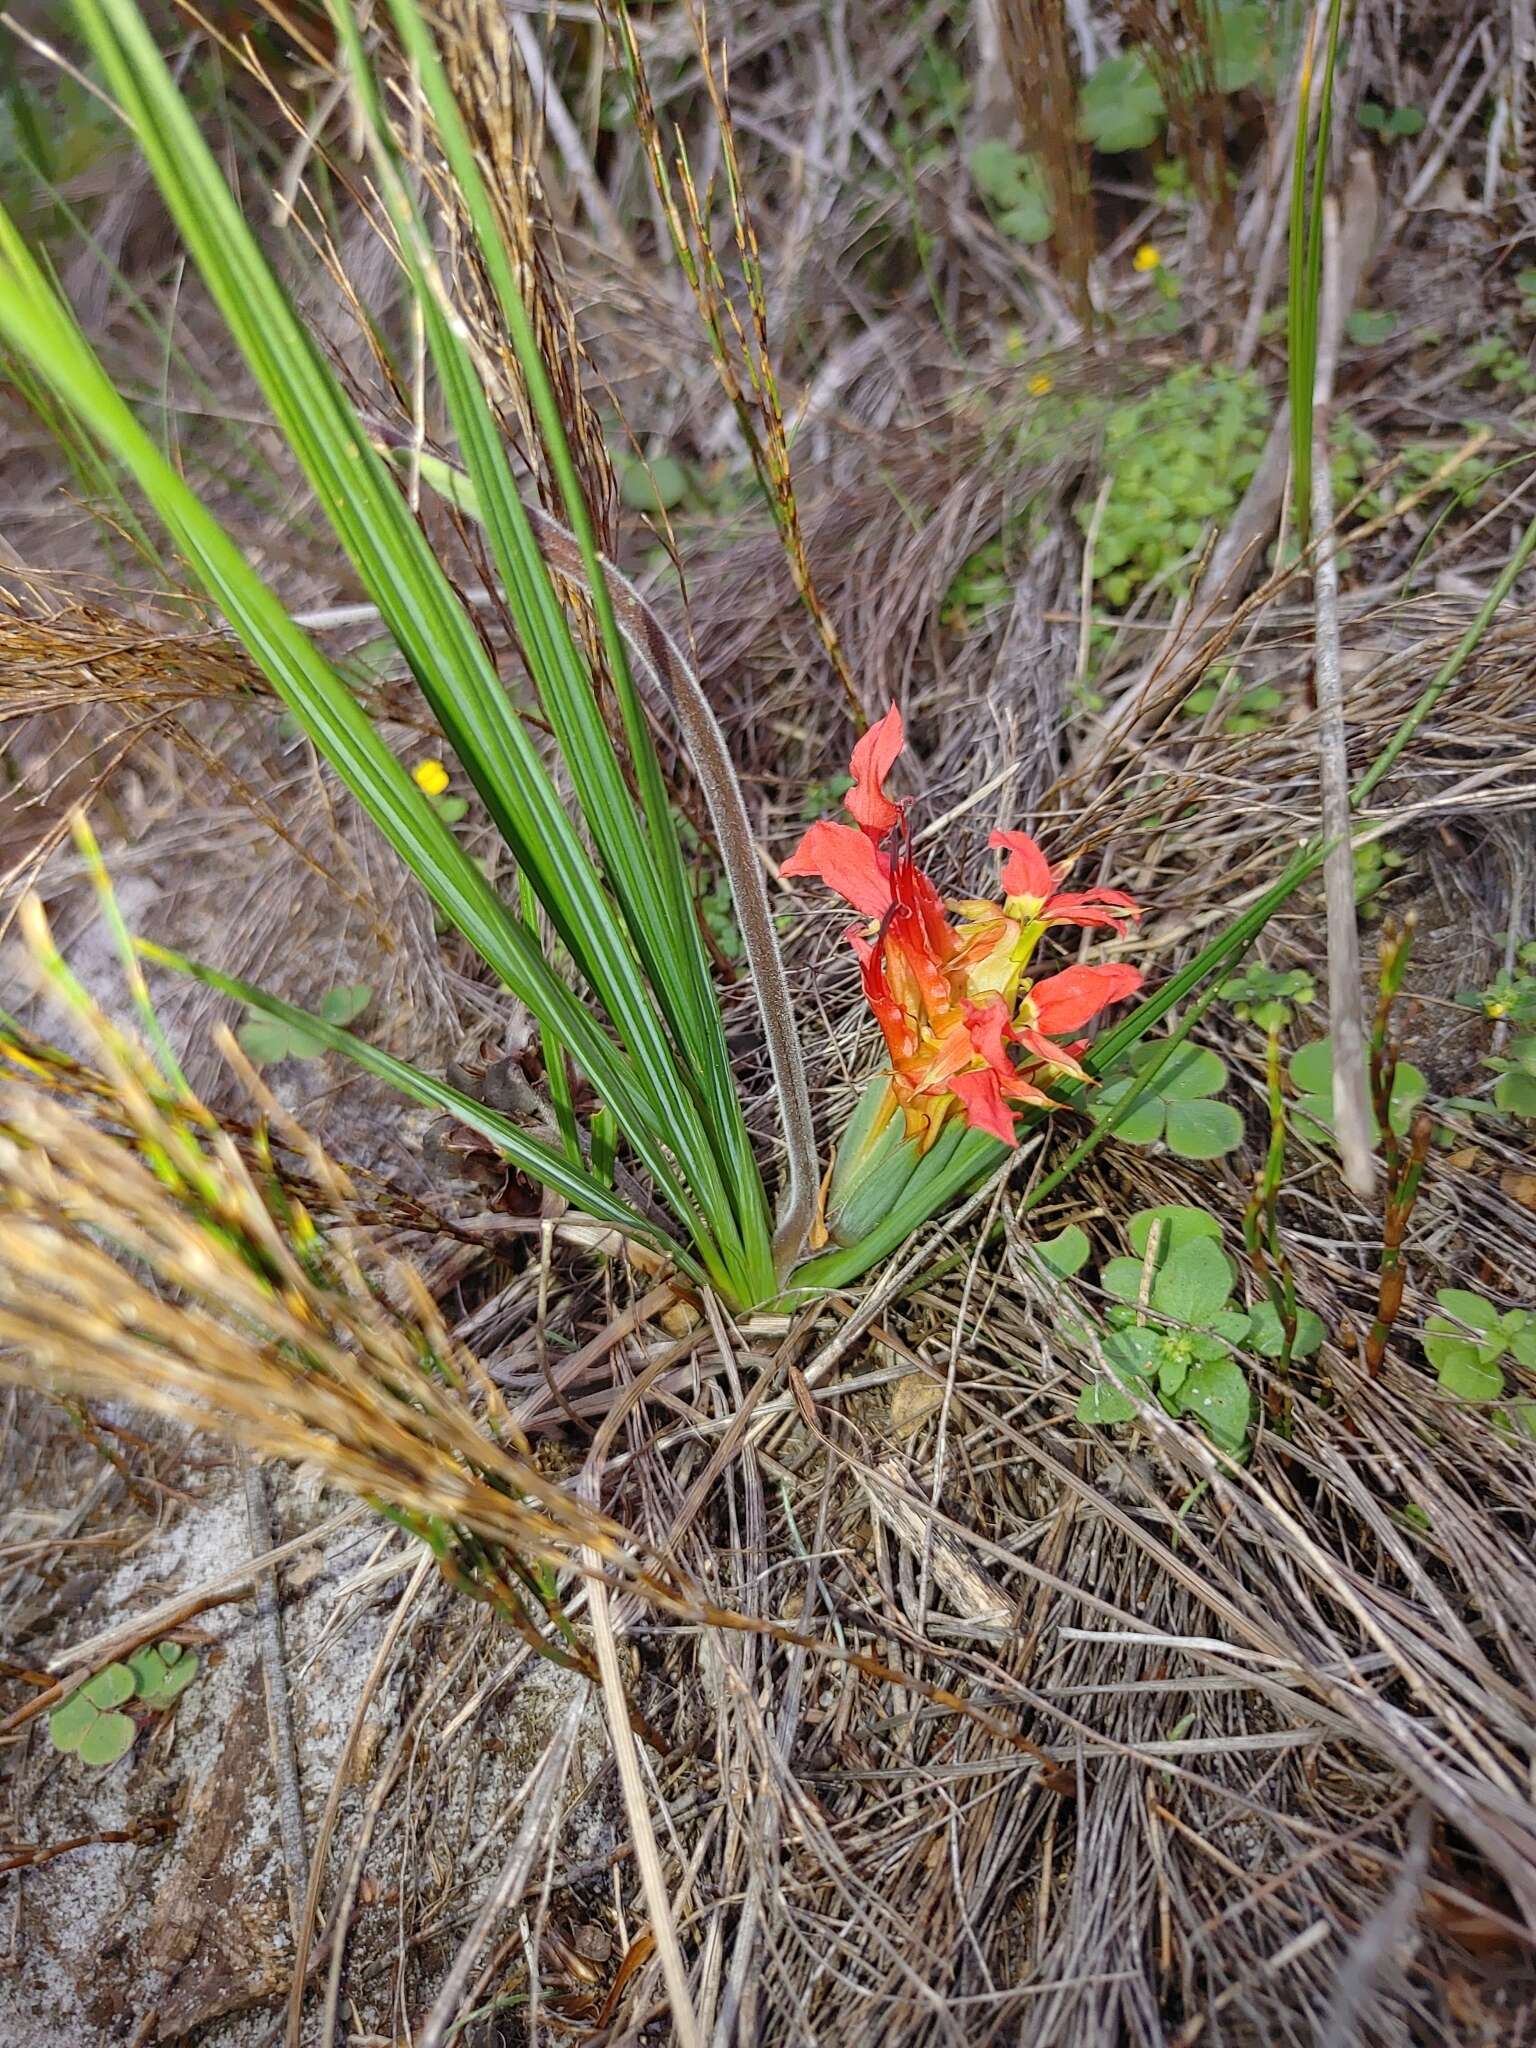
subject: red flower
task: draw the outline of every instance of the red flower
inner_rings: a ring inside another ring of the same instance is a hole
[[[848,935],[860,962],[863,987],[890,1054],[892,1090],[905,1111],[908,1135],[930,1144],[954,1104],[971,1126],[1013,1144],[1017,1105],[1051,1103],[1040,1083],[1059,1073],[1083,1075],[1077,1057],[1085,1042],[1055,1043],[1140,986],[1138,970],[1124,964],[1076,965],[1034,984],[1022,979],[1032,951],[1046,927],[1065,922],[1122,929],[1138,908],[1120,892],[1098,890],[1064,896],[1054,889],[1064,869],[1052,869],[1035,842],[1017,834],[995,834],[992,843],[1006,846],[1005,903],[969,902],[958,906],[965,920],[957,929],[935,887],[911,857],[904,806],[887,796],[883,784],[904,743],[900,713],[895,707],[856,744],[851,765],[854,782],[844,801],[855,825],[823,820],[810,827],[780,873],[820,878],[873,926],[854,926]],[[1030,1056],[1022,1067],[1012,1055],[1017,1046]],[[894,852],[883,846],[895,834]]]
[[[997,831],[990,836],[989,846],[1007,852],[1000,874],[1009,914],[1040,927],[1068,924],[1084,927],[1110,927],[1123,934],[1128,920],[1141,914],[1132,898],[1122,891],[1101,889],[1062,893],[1055,887],[1072,866],[1069,861],[1053,868],[1036,842],[1025,834]]]

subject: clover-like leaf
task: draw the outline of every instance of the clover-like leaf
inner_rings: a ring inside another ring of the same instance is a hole
[[[1135,1146],[1155,1144],[1162,1137],[1165,1120],[1165,1106],[1161,1097],[1145,1090],[1133,1075],[1106,1083],[1094,1096],[1089,1105],[1089,1113],[1094,1122],[1105,1123],[1129,1096],[1137,1098],[1114,1126],[1114,1137]]]
[[[1295,1103],[1295,1122],[1299,1131],[1314,1142],[1333,1143],[1333,1048],[1327,1036],[1300,1047],[1289,1059],[1288,1072],[1300,1099]],[[1409,1062],[1399,1061],[1395,1073],[1390,1105],[1391,1128],[1400,1135],[1406,1132],[1419,1102],[1428,1093],[1428,1084],[1422,1073]],[[1370,1119],[1373,1140],[1379,1140],[1380,1132],[1372,1110]]]
[[[197,1656],[171,1641],[140,1649],[130,1660],[139,1696],[149,1707],[169,1706],[193,1680],[200,1665]]]
[[[1034,1249],[1036,1254],[1049,1270],[1064,1278],[1070,1278],[1080,1271],[1090,1257],[1091,1245],[1086,1233],[1078,1225],[1069,1225],[1054,1238],[1036,1242]]]
[[[1214,1051],[1185,1042],[1175,1050],[1158,1071],[1154,1085],[1165,1100],[1189,1101],[1213,1096],[1225,1084],[1227,1073],[1225,1062]],[[1166,1046],[1166,1040],[1146,1039],[1131,1052],[1129,1063],[1137,1074],[1146,1074],[1162,1059]]]
[[[366,1009],[372,998],[372,989],[367,985],[353,985],[334,988],[324,996],[319,1004],[318,1013],[326,1022],[339,1027],[349,1024]]]
[[[1348,338],[1358,346],[1375,346],[1390,338],[1397,325],[1397,315],[1388,309],[1357,308],[1346,317],[1345,327]]]
[[[1230,1347],[1243,1344],[1249,1337],[1251,1319],[1247,1311],[1231,1308],[1223,1308],[1212,1317],[1207,1327],[1214,1337]]]
[[[128,1665],[113,1663],[94,1674],[49,1716],[49,1739],[58,1751],[77,1753],[85,1763],[99,1768],[117,1761],[132,1744],[136,1731],[134,1721],[116,1710],[135,1695],[135,1675]]]
[[[83,1763],[99,1768],[106,1767],[119,1760],[133,1744],[136,1731],[134,1722],[127,1716],[117,1711],[98,1715],[78,1745],[78,1753]]]
[[[1125,1142],[1144,1146],[1164,1137],[1171,1151],[1186,1158],[1207,1159],[1220,1156],[1241,1142],[1244,1128],[1239,1113],[1229,1106],[1208,1100],[1227,1083],[1226,1063],[1210,1049],[1181,1043],[1170,1054],[1166,1038],[1144,1039],[1127,1057],[1128,1073],[1106,1084],[1088,1106],[1092,1119],[1106,1123],[1127,1099],[1132,1103],[1113,1133]]]
[[[1191,1240],[1171,1253],[1156,1277],[1151,1298],[1156,1311],[1176,1321],[1202,1327],[1227,1305],[1233,1282],[1233,1270],[1225,1254],[1211,1239],[1202,1237]]]
[[[1077,1403],[1076,1415],[1078,1422],[1092,1426],[1108,1426],[1132,1420],[1137,1412],[1135,1403],[1120,1387],[1108,1381],[1097,1381],[1084,1388]]]
[[[1536,1313],[1524,1310],[1512,1311],[1501,1319],[1511,1356],[1524,1368],[1536,1370]]]
[[[1262,1357],[1280,1357],[1284,1348],[1284,1331],[1279,1314],[1271,1300],[1263,1300],[1250,1313],[1249,1348]],[[1312,1310],[1298,1305],[1296,1312],[1296,1331],[1291,1354],[1296,1358],[1308,1358],[1319,1349],[1326,1334],[1324,1325]]]
[[[1231,1356],[1198,1365],[1184,1380],[1177,1395],[1176,1410],[1198,1420],[1218,1446],[1234,1456],[1242,1451],[1249,1432],[1252,1410],[1252,1397],[1243,1371]]]
[[[277,1063],[289,1056],[290,1043],[288,1026],[274,1019],[252,1017],[240,1026],[236,1034],[238,1044],[255,1066],[260,1066]]]
[[[77,1750],[86,1733],[99,1716],[99,1711],[86,1696],[82,1687],[49,1715],[49,1736],[54,1748],[62,1752]]]
[[[104,1667],[90,1678],[80,1689],[81,1695],[101,1711],[116,1708],[132,1698],[135,1690],[134,1675],[126,1664],[114,1662]]]
[[[1144,1258],[1154,1224],[1161,1223],[1159,1263],[1163,1262],[1172,1251],[1195,1238],[1206,1237],[1219,1241],[1223,1234],[1221,1223],[1211,1212],[1191,1205],[1166,1204],[1135,1211],[1126,1223],[1127,1238],[1138,1258]]]
[[[1183,1159],[1208,1160],[1223,1156],[1241,1145],[1244,1134],[1244,1124],[1240,1113],[1232,1104],[1203,1100],[1190,1102],[1172,1101],[1167,1106],[1164,1137],[1170,1151]]]
[[[1136,49],[1101,63],[1085,82],[1080,96],[1078,129],[1082,138],[1109,155],[1148,147],[1161,134],[1167,118],[1162,91],[1143,55]]]

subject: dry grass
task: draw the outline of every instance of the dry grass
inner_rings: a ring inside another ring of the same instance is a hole
[[[250,1161],[205,1126],[198,1143],[282,1288],[192,1260],[122,1138],[30,1088],[7,1095],[6,1299],[34,1347],[96,1315],[104,1388],[132,1370],[206,1414],[188,1374],[234,1351],[286,1376],[292,1432],[280,1441],[248,1366],[229,1358],[230,1403],[264,1449],[309,1457],[322,1426],[349,1486],[402,1486],[412,1503],[537,1556],[603,1550],[630,1700],[669,1751],[643,1760],[659,1861],[701,2030],[721,2041],[1396,2044],[1534,2039],[1536,1612],[1530,1449],[1439,1390],[1412,1337],[1438,1285],[1536,1301],[1530,1160],[1508,1128],[1458,1121],[1413,1214],[1404,1317],[1378,1376],[1362,1369],[1382,1228],[1319,1150],[1293,1149],[1280,1216],[1301,1293],[1331,1334],[1290,1383],[1291,1437],[1266,1429],[1241,1465],[1168,1421],[1109,1435],[1072,1419],[1092,1357],[1066,1339],[1029,1237],[1077,1220],[1107,1257],[1141,1204],[1194,1201],[1237,1223],[1263,1134],[1261,1043],[1218,1006],[1201,1029],[1230,1062],[1249,1146],[1211,1167],[1106,1146],[1023,1229],[1015,1205],[1074,1135],[1066,1132],[853,1296],[783,1328],[660,1327],[658,1290],[541,1232],[493,1239],[469,1190],[433,1190],[453,1237],[382,1189],[322,1285],[279,1240]],[[742,5],[709,15],[730,46],[730,100],[814,586],[866,705],[898,697],[915,734],[914,821],[942,882],[975,884],[992,822],[1031,820],[1155,907],[1140,959],[1162,977],[1274,873],[1317,810],[1309,629],[1300,592],[1267,585],[1229,627],[1246,676],[1282,691],[1282,714],[1240,739],[1177,709],[1196,677],[1176,651],[1132,743],[1081,715],[1084,585],[1075,504],[1095,488],[1094,428],[1028,471],[1017,456],[1026,364],[1085,394],[1137,388],[1246,322],[1275,192],[1262,148],[1232,194],[1236,286],[1206,225],[1155,215],[1145,188],[1104,205],[1094,283],[1113,312],[1134,304],[1128,251],[1151,231],[1183,276],[1187,331],[1139,354],[1078,332],[1069,285],[998,237],[970,195],[959,147],[898,166],[890,137],[924,48],[966,50],[944,10]],[[510,1699],[505,1625],[452,1608],[427,1577],[403,1596],[378,1674],[405,1689],[357,1814],[338,1792],[314,1952],[379,2034],[426,2014],[509,1849],[503,1907],[460,1973],[601,2041],[659,2031],[662,1990],[634,1874],[631,1825],[575,1863],[561,1850],[562,1801],[603,1803],[602,1767],[567,1791],[568,1750],[528,1753],[530,1832],[450,1826]],[[1441,528],[1416,507],[1354,544],[1342,596],[1352,770],[1370,761],[1460,635],[1528,512],[1529,402],[1456,383],[1457,352],[1493,319],[1487,236],[1529,217],[1526,185],[1464,143],[1449,154],[1481,215],[1402,208],[1439,146],[1435,124],[1382,163],[1393,224],[1370,283],[1374,301],[1444,320],[1442,343],[1349,358],[1346,401],[1382,438],[1453,438],[1463,407],[1489,414],[1502,483]],[[1514,603],[1376,797],[1370,820],[1408,857],[1385,899],[1421,917],[1401,1036],[1440,1092],[1465,1089],[1487,1044],[1453,992],[1487,980],[1535,899],[1536,637]],[[661,266],[642,136],[592,124],[581,26],[563,28],[545,88],[568,96],[539,164],[517,157],[530,222],[561,221],[549,331],[578,335],[598,367],[587,396],[704,478],[749,467],[682,281]],[[847,708],[772,521],[724,498],[673,514],[688,599],[653,558],[641,579],[682,624],[748,771],[769,854],[798,831],[804,786],[846,760]],[[4,687],[34,735],[103,709],[140,752],[177,717],[244,787],[271,792],[259,709],[218,641],[137,629],[124,608],[14,623]],[[1502,14],[1395,24],[1361,9],[1347,90],[1432,105],[1431,49],[1458,63],[1439,136],[1472,92],[1516,87]],[[784,899],[827,1130],[871,1050],[835,917]],[[659,119],[681,124],[701,192],[719,161],[714,98],[684,9],[636,16]],[[178,831],[115,770],[126,866],[180,863],[217,822],[205,766],[177,751]],[[396,900],[347,819],[321,834],[296,781],[269,809],[313,856],[346,869],[386,929]],[[1001,534],[1011,598],[961,631],[945,613],[956,570]],[[1093,682],[1112,703],[1171,639],[1168,604],[1126,622]],[[425,1037],[499,1020],[490,993],[437,966]],[[649,1599],[637,1559],[775,1634],[711,1628]],[[1316,963],[1321,909],[1305,899],[1265,937],[1272,964]],[[344,1944],[373,1876],[398,1888],[392,1926]],[[434,948],[414,930],[398,981],[378,975],[385,1028]],[[932,1696],[939,1686],[1049,1753],[1059,1772]],[[422,1341],[479,1394],[420,1395]],[[384,1260],[407,1240],[428,1294],[384,1288]],[[485,1488],[470,1505],[439,1491],[444,1449]],[[415,1147],[397,1142],[367,1160],[420,1191]],[[66,922],[78,879],[55,861],[49,898]],[[572,1930],[598,1927],[610,1946],[587,1974]],[[293,1374],[296,1345],[327,1361],[324,1386]],[[367,1358],[368,1404],[336,1405]]]

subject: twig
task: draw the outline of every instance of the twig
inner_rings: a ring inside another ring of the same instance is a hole
[[[1323,836],[1328,845],[1324,866],[1327,926],[1328,1006],[1333,1052],[1333,1110],[1344,1179],[1355,1193],[1365,1198],[1374,1192],[1376,1176],[1365,1063],[1365,1033],[1350,821],[1347,733],[1340,656],[1338,569],[1328,431],[1340,320],[1339,232],[1337,202],[1330,197],[1325,203],[1323,304],[1313,397],[1311,511],[1315,547],[1313,569],[1320,798]]]
[[[504,1864],[442,1982],[427,2019],[416,2041],[416,2048],[441,2048],[450,2027],[459,2017],[469,1976],[497,1921],[520,1899],[530,1875],[552,1805],[560,1795],[580,1719],[589,1698],[584,1685],[575,1695],[540,1758],[528,1773],[526,1784],[529,1789],[521,1826]]]
[[[291,1927],[297,1946],[307,1885],[307,1861],[302,1800],[291,1705],[285,1665],[279,1588],[275,1568],[269,1564],[254,1568],[259,1643],[271,1759],[273,1767]],[[265,1557],[273,1550],[271,1510],[266,1471],[244,1450],[240,1451],[250,1547],[253,1559]]]

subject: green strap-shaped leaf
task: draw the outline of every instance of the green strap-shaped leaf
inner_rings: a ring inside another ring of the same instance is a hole
[[[492,816],[536,886],[567,948],[595,989],[637,1062],[653,1104],[644,1120],[672,1146],[732,1256],[735,1229],[725,1184],[689,1078],[669,1046],[630,945],[530,737],[513,712],[479,636],[336,379],[266,262],[133,0],[75,0],[81,24],[114,93],[133,123],[150,168],[203,277],[346,551]],[[614,1107],[633,1140],[632,1111]]]
[[[0,209],[0,335],[26,354],[145,491],[191,568],[233,624],[243,643],[326,757],[445,914],[540,1021],[548,1019],[612,1109],[667,1201],[697,1243],[715,1281],[733,1294],[738,1276],[720,1263],[710,1231],[678,1174],[671,1146],[673,1137],[645,1080],[582,1004],[553,973],[537,946],[441,821],[331,668],[133,417],[69,314],[42,276],[7,217]],[[294,1013],[304,1029],[318,1034],[318,1020]]]
[[[479,1101],[322,1018],[279,999],[268,992],[167,948],[140,940],[138,949],[146,959],[186,974],[287,1027],[305,1032],[410,1098],[447,1113],[491,1142],[513,1165],[558,1192],[586,1215],[661,1247],[696,1279],[704,1277],[696,1263],[673,1239],[565,1155]]]

